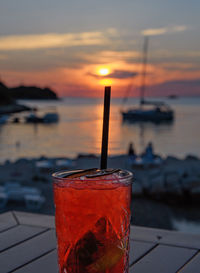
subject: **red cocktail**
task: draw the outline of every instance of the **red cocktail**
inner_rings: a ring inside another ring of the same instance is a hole
[[[130,218],[131,184],[132,176],[130,172],[122,170],[109,170],[103,172],[99,170],[64,172],[54,173],[54,197],[56,212],[56,229],[58,245],[59,273],[128,273],[129,236]]]

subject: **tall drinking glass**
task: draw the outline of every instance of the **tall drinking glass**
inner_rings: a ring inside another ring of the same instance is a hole
[[[58,172],[53,174],[54,182],[54,199],[56,211],[55,216],[58,250],[59,272],[62,273],[128,273],[129,255],[130,211],[131,193],[131,187],[132,175],[129,171],[108,169],[106,170],[96,170],[92,173],[87,171]]]

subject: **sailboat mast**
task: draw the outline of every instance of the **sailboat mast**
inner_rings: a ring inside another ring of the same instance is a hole
[[[149,40],[147,36],[145,36],[144,42],[143,53],[142,70],[141,86],[140,93],[140,105],[141,107],[144,103],[144,99],[146,84],[145,86],[146,72],[147,59],[148,47],[148,40]]]

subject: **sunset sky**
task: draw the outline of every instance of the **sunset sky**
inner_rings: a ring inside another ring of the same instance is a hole
[[[165,96],[170,94],[189,95],[200,95],[200,21],[199,17],[200,5],[199,0],[120,0],[75,0],[71,1],[61,0],[20,0],[16,1],[6,0],[1,0],[0,9],[0,78],[9,86],[15,86],[20,84],[29,85],[47,86],[58,92],[59,96],[86,96],[97,97],[101,96],[103,85],[112,85],[113,96],[118,97],[123,96],[129,86],[132,96],[137,96],[141,80],[141,55],[145,35],[149,35],[149,46],[147,76],[147,95]]]

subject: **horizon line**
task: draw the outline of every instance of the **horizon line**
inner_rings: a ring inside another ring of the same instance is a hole
[[[159,96],[155,95],[149,96],[144,96],[147,98],[169,98],[171,96],[176,96],[178,98],[196,97],[200,97],[200,94],[183,95],[171,94],[169,95],[163,95]],[[88,96],[69,96],[65,95],[67,96],[60,96],[58,97],[59,99],[64,98],[78,98],[95,99],[99,99],[104,97],[102,96],[94,96],[96,97]],[[130,98],[138,98],[139,100],[140,96],[128,96],[127,99]],[[112,97],[112,99],[121,99],[119,98],[123,99],[125,97],[123,96],[119,97]]]

